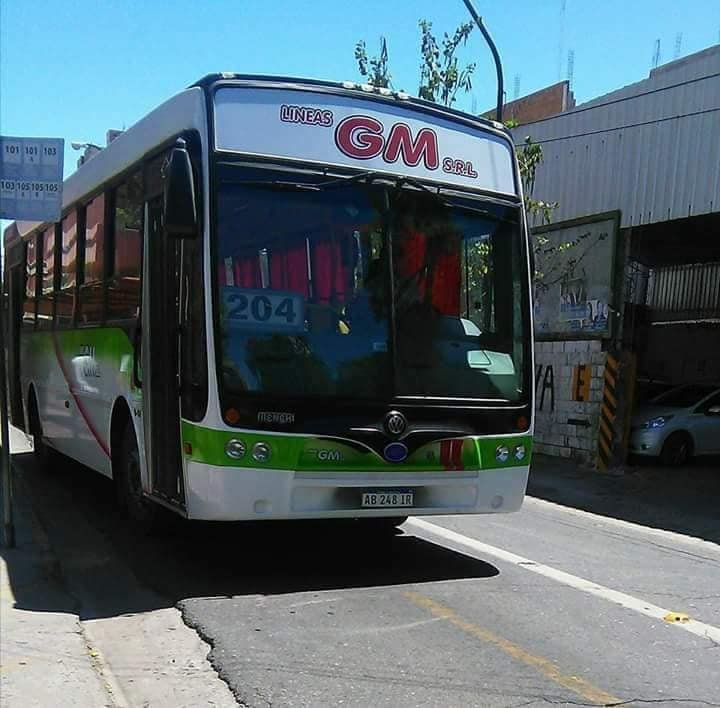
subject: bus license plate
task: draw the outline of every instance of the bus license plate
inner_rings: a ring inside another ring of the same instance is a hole
[[[414,502],[414,495],[412,491],[369,491],[362,493],[362,507],[367,508],[382,508],[405,507],[412,507]]]

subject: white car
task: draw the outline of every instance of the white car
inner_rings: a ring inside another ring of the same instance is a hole
[[[630,454],[654,457],[659,457],[662,464],[676,466],[687,463],[693,455],[720,455],[720,385],[706,384],[686,384],[672,389],[639,406],[632,419],[630,449]]]

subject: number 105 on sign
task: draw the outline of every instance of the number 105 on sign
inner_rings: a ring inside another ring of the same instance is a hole
[[[289,331],[304,331],[305,315],[304,299],[295,293],[281,291],[248,289],[226,286],[223,290],[224,320],[227,327],[260,330],[265,329]]]

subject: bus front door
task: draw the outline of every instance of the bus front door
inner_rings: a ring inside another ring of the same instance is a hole
[[[146,460],[153,494],[176,507],[185,508],[180,431],[180,404],[179,349],[180,323],[179,300],[181,261],[181,241],[165,237],[163,226],[163,201],[161,196],[146,202],[145,259],[142,311],[142,379],[144,431]]]

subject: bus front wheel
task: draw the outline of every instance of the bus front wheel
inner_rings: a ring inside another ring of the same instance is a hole
[[[119,476],[117,483],[117,491],[119,506],[130,518],[141,532],[148,533],[154,530],[157,520],[158,510],[157,505],[145,496],[142,489],[140,459],[136,436],[132,425],[128,423],[123,434],[117,464]]]

